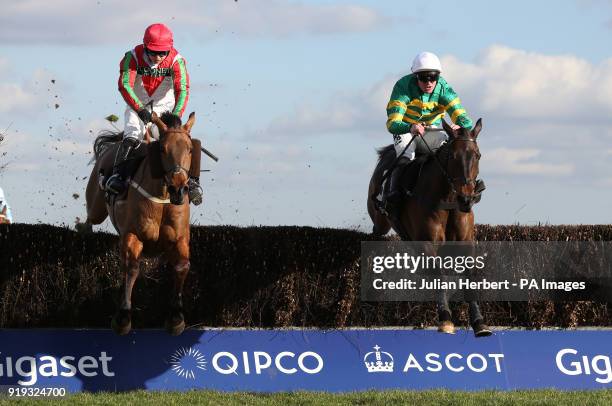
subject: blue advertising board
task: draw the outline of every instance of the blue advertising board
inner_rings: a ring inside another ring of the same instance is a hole
[[[475,339],[470,331],[461,330],[455,335],[444,335],[431,330],[364,329],[358,330],[190,330],[176,338],[156,330],[137,330],[122,338],[107,330],[0,330],[0,385],[4,388],[64,388],[68,392],[88,391],[169,390],[209,389],[227,391],[263,391],[267,392],[300,390],[341,392],[374,389],[419,389],[442,388],[461,390],[556,388],[564,390],[612,388],[612,331],[525,331],[517,330],[499,331],[491,337]]]

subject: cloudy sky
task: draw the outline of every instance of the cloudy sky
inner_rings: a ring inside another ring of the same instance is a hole
[[[441,55],[445,77],[457,91],[472,118],[483,118],[481,174],[489,187],[475,211],[478,223],[513,224],[612,223],[612,54],[612,0],[525,1],[501,2],[480,1],[388,2],[361,0],[222,0],[169,2],[152,0],[142,3],[110,0],[0,1],[0,58],[0,130],[4,136],[2,163],[9,163],[0,178],[16,222],[72,225],[76,217],[84,218],[84,190],[90,170],[91,145],[98,131],[110,128],[103,118],[112,113],[121,116],[125,105],[117,90],[118,65],[123,53],[140,43],[146,25],[163,21],[175,31],[175,46],[186,58],[191,80],[191,96],[187,111],[197,112],[193,134],[221,158],[219,163],[205,162],[202,180],[206,193],[205,204],[191,210],[193,224],[302,225],[371,229],[365,205],[368,181],[376,160],[375,149],[392,141],[385,127],[385,108],[394,82],[407,73],[414,55],[426,49]]]

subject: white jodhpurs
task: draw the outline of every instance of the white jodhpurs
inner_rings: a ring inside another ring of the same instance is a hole
[[[125,123],[124,130],[124,138],[131,137],[142,140],[144,136],[145,127],[144,123],[140,119],[136,111],[134,111],[131,107],[126,105],[124,116]],[[154,101],[153,106],[153,110],[157,115],[161,116],[162,113],[168,111],[172,112],[175,104],[174,97],[167,97],[159,101]],[[153,125],[151,131],[154,138],[159,138],[157,126]]]
[[[439,131],[432,131],[430,132],[426,132],[423,137],[418,137],[406,148],[407,145],[412,138],[412,134],[408,133],[399,135],[393,135],[395,151],[398,158],[403,151],[403,156],[411,160],[415,158],[416,152],[420,155],[429,153],[429,150],[423,141],[425,141],[431,150],[434,151],[438,149],[447,139],[446,133]]]

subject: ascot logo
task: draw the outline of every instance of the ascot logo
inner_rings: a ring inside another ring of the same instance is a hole
[[[180,347],[170,358],[171,369],[180,377],[187,379],[191,379],[195,380],[197,370],[206,371],[206,366],[207,362],[205,357],[199,350],[189,347],[191,348]]]
[[[364,357],[364,363],[369,373],[389,372],[393,372],[394,365],[394,361],[393,357],[390,353],[378,351],[382,348],[377,345],[372,348],[376,351],[366,353]]]
[[[428,353],[424,355],[424,359],[409,352],[401,372],[405,373],[418,372],[422,373],[431,372],[436,373],[446,370],[456,373],[460,373],[469,371],[479,373],[491,370],[501,374],[503,369],[502,362],[505,354],[497,353],[482,354],[478,353],[463,354],[455,353],[442,354],[436,353]],[[393,356],[388,352],[380,351],[381,347],[377,345],[372,348],[375,350],[364,355],[363,361],[369,373],[393,373],[395,364]]]

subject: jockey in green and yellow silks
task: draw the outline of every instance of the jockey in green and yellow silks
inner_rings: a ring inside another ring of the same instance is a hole
[[[394,86],[390,100],[387,106],[387,128],[393,135],[399,135],[409,133],[411,124],[422,123],[433,126],[441,126],[441,120],[447,112],[453,123],[468,129],[472,127],[472,121],[468,116],[456,93],[443,77],[439,76],[432,92],[427,94],[418,87],[418,74],[414,73],[403,77]]]
[[[395,149],[398,160],[391,176],[388,192],[384,199],[387,212],[393,215],[402,196],[400,189],[400,181],[403,170],[409,162],[413,160],[417,151],[426,153],[430,151],[427,146],[433,150],[438,149],[442,143],[446,141],[446,134],[442,132],[425,132],[425,126],[441,127],[441,121],[445,114],[449,114],[454,130],[460,127],[471,129],[473,124],[456,93],[441,75],[442,67],[439,59],[435,54],[428,52],[421,52],[415,58],[412,65],[412,73],[403,77],[396,82],[387,106],[387,129],[393,136]],[[412,136],[416,136],[415,140],[411,143]],[[480,184],[484,191],[484,183]]]

